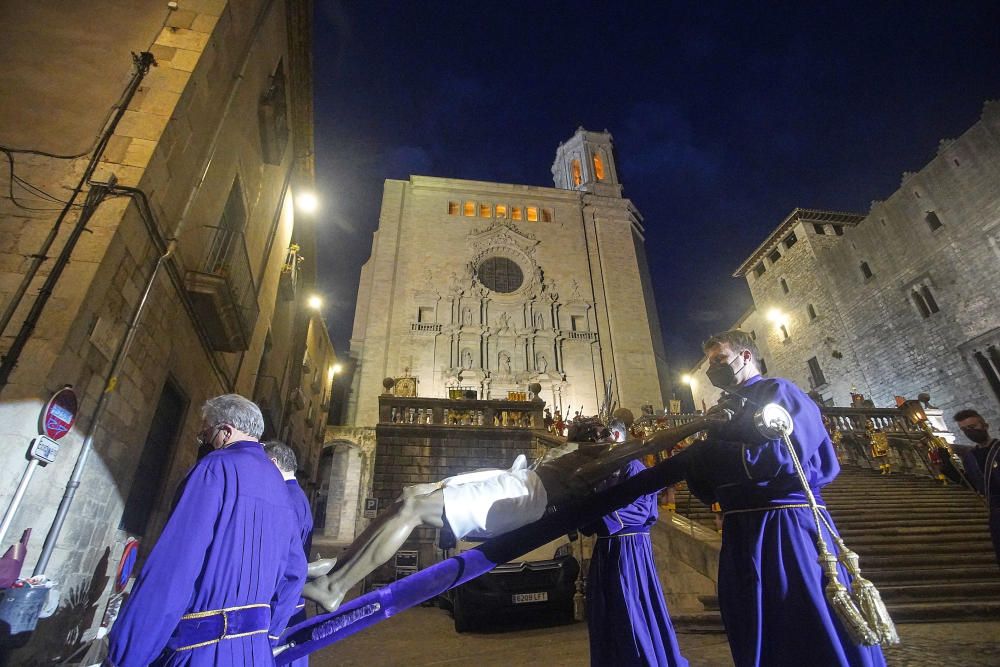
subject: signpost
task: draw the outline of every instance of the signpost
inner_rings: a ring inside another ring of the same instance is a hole
[[[5,535],[22,500],[35,469],[40,465],[45,465],[54,462],[60,448],[57,442],[69,432],[76,420],[78,409],[77,397],[71,386],[67,385],[51,396],[39,417],[39,435],[32,440],[28,451],[29,461],[13,497],[0,523],[0,545],[2,545]]]
[[[376,518],[378,509],[378,497],[366,497],[363,514],[363,518],[368,519],[372,519]]]
[[[67,434],[77,419],[78,403],[76,395],[71,386],[68,385],[58,391],[51,397],[41,415],[39,429],[41,433],[53,440],[58,440]]]

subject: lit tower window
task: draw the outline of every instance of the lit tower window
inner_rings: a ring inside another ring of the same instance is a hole
[[[598,180],[605,180],[605,174],[603,162],[598,154],[594,154],[593,158],[594,170],[595,175]]]

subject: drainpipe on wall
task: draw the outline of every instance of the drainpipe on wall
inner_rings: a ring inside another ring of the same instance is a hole
[[[73,470],[33,571],[33,576],[44,574],[78,488],[91,452],[97,424],[117,383],[118,374],[135,337],[140,317],[143,313],[160,270],[166,265],[174,281],[176,268],[170,261],[176,249],[178,239],[186,224],[189,213],[211,167],[225,120],[228,116],[240,84],[243,80],[252,51],[264,21],[275,3],[270,0],[258,14],[246,46],[239,71],[234,77],[223,109],[209,144],[198,182],[192,189],[169,241],[164,241],[157,228],[145,193],[141,189],[102,184],[108,190],[129,195],[141,202],[140,215],[161,254],[146,284],[143,294],[130,319],[126,336],[115,353],[105,387],[95,407],[86,437],[79,453]],[[128,104],[126,100],[109,129],[108,139]],[[209,351],[209,358],[217,374],[222,372],[215,358]],[[194,326],[200,337],[205,340],[197,318],[193,317]],[[231,384],[223,373],[221,385],[231,389]],[[94,154],[102,153],[108,141],[104,140]],[[0,375],[0,390],[3,386],[4,376]],[[93,169],[84,176],[88,179],[92,176]],[[152,55],[144,53],[140,56],[148,56],[152,62]],[[188,305],[182,291],[182,302]],[[67,263],[69,253],[64,251]],[[97,183],[91,187],[100,187]]]
[[[76,198],[91,178],[99,163],[110,140],[150,67],[156,65],[152,53],[143,52],[132,57],[135,70],[116,111],[102,133],[84,172],[50,230],[40,249],[33,255],[29,268],[0,318],[0,335],[5,331],[58,234],[62,223],[75,204]],[[0,362],[0,392],[5,387],[27,341],[31,335],[45,305],[52,294],[55,285],[69,261],[69,257],[99,201],[90,195],[96,194],[91,190],[80,216],[49,275],[46,279],[30,311],[10,348]]]

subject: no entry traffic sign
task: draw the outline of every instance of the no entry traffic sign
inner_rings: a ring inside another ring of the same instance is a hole
[[[51,397],[41,415],[40,431],[45,435],[53,440],[58,440],[67,434],[75,422],[77,417],[78,403],[76,395],[73,389],[68,385],[58,391]]]

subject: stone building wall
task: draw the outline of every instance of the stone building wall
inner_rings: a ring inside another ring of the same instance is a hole
[[[1000,369],[1000,358],[990,359],[989,347],[1000,344],[1000,300],[996,273],[1000,224],[1000,103],[987,102],[980,120],[956,140],[942,141],[936,157],[919,172],[905,174],[900,188],[883,202],[876,202],[863,222],[820,258],[828,268],[843,317],[854,334],[854,344],[877,405],[891,405],[896,394],[913,397],[920,392],[929,392],[935,405],[944,409],[947,417],[961,407],[975,406],[996,423],[1000,416],[1000,391],[993,389],[974,355],[983,353],[994,379]],[[859,268],[862,261],[867,263],[873,276],[866,279]],[[915,294],[920,295],[931,312],[925,315]]]
[[[808,357],[817,356],[828,383],[821,395],[845,406],[853,388],[883,406],[894,406],[896,394],[911,398],[926,391],[947,416],[964,407],[977,407],[991,421],[1000,420],[1000,316],[996,268],[1000,251],[1000,103],[987,102],[980,120],[958,138],[941,142],[936,156],[921,171],[904,174],[900,188],[885,200],[874,202],[868,215],[840,219],[841,234],[833,233],[829,223],[817,230],[810,218],[823,213],[795,210],[735,274],[748,280],[757,312],[765,316],[775,307],[787,313],[788,341],[771,325],[768,341],[773,353],[768,370],[809,387]],[[766,272],[758,278],[754,272],[755,264],[781,243],[792,219],[801,220],[795,230],[799,242],[776,262],[764,261]],[[811,322],[803,310],[803,303],[813,303],[818,317]],[[779,280],[785,278],[790,291],[784,295]]]
[[[832,278],[818,258],[853,230],[863,217],[854,214],[796,209],[758,250],[737,274],[744,274],[749,284],[755,308],[763,322],[759,335],[764,336],[771,358],[765,357],[768,370],[794,381],[806,391],[815,390],[827,404],[849,405],[852,390],[868,394],[868,387],[832,289]]]
[[[67,158],[15,153],[16,175],[63,200],[83,173],[96,134],[130,78],[131,52],[151,51],[156,59],[104,151],[93,179],[137,188],[148,196],[152,217],[142,218],[141,200],[120,196],[101,201],[6,385],[0,387],[0,496],[9,498],[23,470],[27,445],[37,432],[38,412],[50,393],[65,384],[74,385],[81,399],[80,420],[62,443],[58,461],[38,471],[7,536],[8,544],[25,528],[33,527],[25,569],[30,574],[86,434],[92,432],[94,449],[46,574],[58,581],[62,597],[61,612],[44,622],[20,659],[50,661],[59,651],[72,650],[84,631],[98,624],[127,532],[119,527],[132,491],[151,486],[154,499],[141,531],[145,553],[156,540],[177,485],[194,460],[202,401],[229,390],[253,397],[266,340],[282,374],[284,397],[300,382],[299,361],[287,363],[306,331],[281,323],[298,315],[301,295],[282,296],[279,286],[290,242],[308,242],[291,202],[291,187],[310,184],[309,162],[296,158],[312,135],[292,122],[288,143],[276,165],[263,161],[257,109],[280,63],[295,82],[309,35],[291,28],[301,2],[182,0],[173,12],[163,3],[140,2],[125,13],[117,3],[93,3],[54,10],[41,3],[10,3],[0,10],[0,49],[7,64],[2,87],[12,93],[0,112],[0,144],[83,157]],[[238,175],[246,214],[244,242],[258,315],[242,351],[222,352],[209,342],[206,319],[195,314],[185,280],[192,271],[205,270],[205,255]],[[18,202],[0,194],[0,307],[6,308],[58,213],[59,203],[33,196],[15,186]],[[0,353],[8,350],[80,211],[72,210],[9,325],[0,334]],[[154,413],[169,389],[180,405],[170,442],[150,440]],[[111,361],[151,280],[133,343],[113,378]],[[165,450],[154,470],[136,473],[145,452]],[[165,240],[176,240],[175,252],[153,273]],[[285,99],[293,111],[302,91],[289,90]],[[97,13],[108,18],[100,33],[91,29]],[[97,400],[106,391],[105,410],[96,413]],[[7,193],[7,175],[2,175],[0,191]]]

